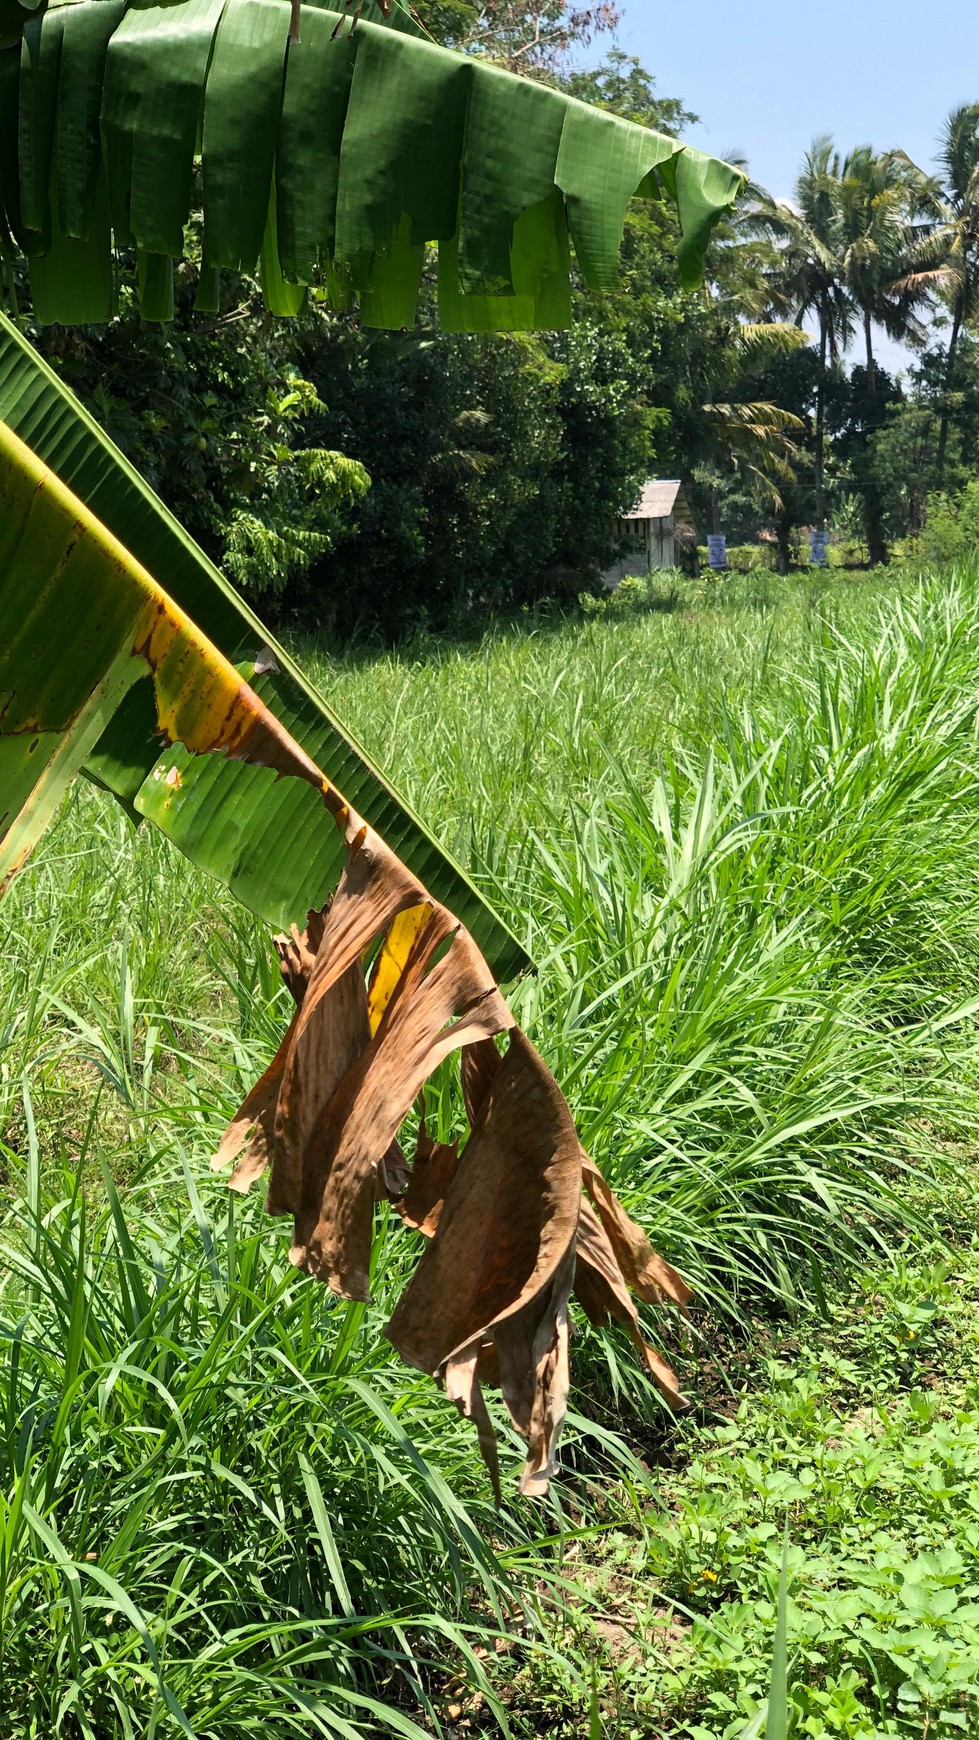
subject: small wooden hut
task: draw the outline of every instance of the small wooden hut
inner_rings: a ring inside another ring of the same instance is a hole
[[[650,479],[645,485],[636,507],[619,522],[619,529],[629,545],[625,553],[603,576],[606,585],[613,589],[624,577],[642,575],[652,570],[674,568],[677,564],[678,544],[697,541],[691,513],[679,480]]]

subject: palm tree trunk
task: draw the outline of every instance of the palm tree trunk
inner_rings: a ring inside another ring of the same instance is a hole
[[[820,313],[820,365],[817,387],[814,447],[814,477],[816,520],[817,527],[821,530],[825,524],[824,461],[825,422],[825,376],[828,338],[828,316],[825,292],[821,300]]]
[[[870,473],[870,433],[880,425],[872,406],[877,390],[876,364],[873,353],[871,313],[869,307],[865,307],[863,313],[867,366],[867,428],[864,437],[867,464],[865,474],[863,496],[864,522],[870,566],[885,565],[890,558],[884,533],[883,507],[879,485]]]
[[[922,432],[921,438],[914,451],[914,472],[907,485],[908,497],[908,533],[913,538],[919,538],[924,529],[927,516],[927,472],[930,446],[934,420],[929,416]]]
[[[936,464],[937,478],[937,486],[940,490],[943,486],[950,418],[949,396],[953,377],[956,352],[962,325],[964,298],[960,296],[956,300],[945,367],[943,391],[943,406],[940,425]]]
[[[865,308],[863,312],[866,353],[867,380],[868,396],[875,397],[877,388],[876,373],[876,366],[873,353],[871,316],[869,308]]]

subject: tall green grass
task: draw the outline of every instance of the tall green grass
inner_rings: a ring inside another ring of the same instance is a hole
[[[468,1434],[420,1381],[398,1368],[360,1305],[338,1305],[324,1290],[296,1285],[282,1244],[252,1213],[238,1226],[231,1201],[205,1207],[190,1167],[182,1173],[130,1179],[124,1206],[106,1169],[102,1203],[87,1203],[70,1171],[7,1231],[0,1327],[4,1364],[0,1395],[0,1645],[4,1736],[189,1734],[233,1740],[252,1734],[442,1733],[438,1707],[451,1660],[461,1679],[505,1719],[477,1648],[513,1631],[518,1600],[530,1651],[546,1649],[536,1614],[550,1570],[546,1547],[538,1547],[537,1594],[518,1573],[540,1524],[534,1517],[496,1517],[474,1469]],[[577,1668],[565,1657],[561,1664],[573,1696]]]
[[[461,849],[483,817],[483,848],[472,860],[541,963],[540,978],[517,991],[519,1009],[570,1094],[584,1138],[668,1251],[718,1309],[741,1318],[763,1290],[801,1304],[818,1301],[820,1268],[887,1244],[889,1222],[902,1213],[901,1168],[933,1166],[971,1111],[971,1004],[979,978],[975,915],[979,780],[976,767],[978,616],[970,578],[949,576],[900,597],[850,591],[799,595],[773,609],[770,589],[714,610],[587,625],[522,639],[511,634],[422,661],[380,659],[365,679],[339,678],[344,703],[377,750],[400,754],[403,775]],[[436,725],[443,693],[448,724]],[[440,732],[460,743],[451,755]]]
[[[450,1673],[483,1697],[481,1722],[506,1722],[498,1694],[522,1655],[586,1728],[590,1678],[559,1617],[570,1577],[559,1540],[597,1523],[593,1477],[620,1481],[620,1505],[655,1515],[655,1487],[622,1438],[655,1409],[614,1332],[587,1338],[576,1354],[583,1421],[569,1437],[570,1475],[551,1511],[493,1513],[468,1431],[428,1385],[397,1365],[379,1330],[417,1243],[398,1226],[379,1226],[374,1306],[344,1307],[288,1270],[278,1226],[230,1200],[205,1167],[215,1137],[282,1030],[283,995],[266,937],[249,915],[220,905],[215,887],[91,790],[77,790],[7,900],[0,996],[0,1126],[3,1142],[0,1308],[0,1646],[12,1740],[35,1736],[379,1734],[439,1731]],[[526,935],[541,971],[513,991],[520,1015],[564,1083],[587,1145],[704,1301],[695,1331],[708,1347],[720,1321],[747,1331],[759,1311],[819,1307],[828,1272],[890,1246],[909,1215],[903,1173],[939,1182],[975,1109],[973,1006],[977,976],[979,621],[975,576],[963,572],[891,595],[850,585],[813,592],[747,584],[674,612],[496,632],[474,646],[419,643],[397,655],[304,653],[336,704]],[[432,1105],[443,1134],[459,1127],[460,1107],[447,1073]]]

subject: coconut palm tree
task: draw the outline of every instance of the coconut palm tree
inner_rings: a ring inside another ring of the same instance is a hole
[[[979,317],[979,102],[959,106],[951,112],[944,124],[939,155],[939,184],[935,204],[935,225],[931,236],[934,252],[932,286],[949,306],[951,322],[943,382],[943,397],[937,454],[937,482],[940,489],[944,474],[957,349],[963,329]]]
[[[928,212],[934,203],[934,185],[902,152],[878,153],[863,145],[842,158],[829,136],[817,137],[805,159],[791,204],[763,196],[748,211],[746,222],[775,239],[779,249],[772,299],[800,322],[814,315],[818,323],[820,358],[814,436],[814,482],[817,524],[824,524],[825,387],[827,362],[835,365],[860,326],[865,340],[867,396],[876,398],[878,381],[872,329],[879,323],[895,340],[924,339],[918,309],[934,295],[933,258]],[[871,559],[883,560],[885,555],[873,502],[866,502]]]
[[[879,324],[895,341],[923,340],[926,332],[918,317],[918,309],[930,301],[934,286],[929,276],[915,270],[920,261],[922,243],[928,244],[927,225],[920,221],[934,192],[930,179],[902,152],[874,153],[869,146],[859,146],[845,158],[833,191],[833,226],[840,267],[841,283],[862,323],[865,344],[868,393],[874,397],[878,385],[872,326]]]
[[[841,283],[862,325],[866,354],[865,395],[862,421],[868,438],[885,413],[879,393],[873,334],[875,323],[897,342],[923,343],[927,333],[918,311],[930,304],[935,290],[934,273],[921,267],[932,257],[933,245],[928,214],[934,198],[934,183],[902,152],[875,153],[869,146],[860,146],[844,159],[835,193],[834,231],[841,269]],[[863,488],[865,533],[871,565],[888,561],[879,485],[869,472]]]
[[[799,325],[813,317],[817,320],[820,367],[817,381],[814,439],[814,483],[817,525],[825,522],[824,462],[825,438],[825,380],[827,364],[837,364],[853,334],[853,308],[842,282],[842,263],[838,254],[837,198],[841,160],[829,135],[817,136],[804,159],[791,202],[778,200],[760,187],[745,214],[746,227],[770,235],[778,246],[769,283],[771,300]]]

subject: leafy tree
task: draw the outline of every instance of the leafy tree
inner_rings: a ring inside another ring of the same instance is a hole
[[[757,234],[738,224],[720,224],[708,260],[709,289],[693,295],[682,292],[669,246],[670,218],[665,207],[649,206],[629,213],[618,288],[602,298],[591,297],[581,310],[580,326],[604,325],[616,332],[634,357],[656,435],[649,462],[688,481],[697,512],[719,529],[722,509],[756,530],[760,506],[766,514],[782,506],[781,488],[795,484],[795,443],[804,426],[794,411],[771,398],[762,381],[764,361],[791,352],[806,342],[802,332],[766,317],[770,300],[766,284],[772,250],[759,245]],[[660,98],[649,74],[632,58],[613,52],[597,71],[577,74],[565,82],[574,94],[664,132],[680,130],[693,118],[678,101]],[[745,389],[749,376],[756,390]]]
[[[967,557],[979,547],[979,480],[971,479],[956,497],[940,490],[928,500],[927,525],[923,529],[923,544],[925,555],[934,562],[951,562]]]
[[[885,521],[885,501],[879,471],[875,461],[877,437],[886,424],[894,406],[902,403],[903,396],[899,385],[878,364],[872,375],[864,365],[855,365],[849,378],[827,406],[827,420],[834,447],[834,461],[845,477],[849,488],[856,490],[862,502],[865,535],[871,565],[884,565],[889,559]]]
[[[589,45],[595,37],[614,30],[622,15],[612,0],[597,0],[591,5],[566,5],[564,0],[420,0],[416,14],[429,32],[443,44],[496,61],[512,71],[538,76],[553,74],[575,48]]]
[[[950,309],[951,323],[946,355],[937,455],[938,488],[943,486],[959,342],[964,330],[979,317],[979,102],[958,106],[945,121],[939,157],[940,174],[932,239],[939,261],[930,281]]]
[[[907,396],[887,409],[886,420],[873,437],[873,470],[883,492],[887,523],[895,536],[920,535],[938,497],[958,498],[979,469],[979,342],[964,330],[958,344],[955,393],[947,394],[947,349],[939,343],[925,350],[909,374]],[[947,413],[949,420],[944,454],[940,453],[941,427]]]
[[[326,408],[299,366],[304,337],[321,329],[324,317],[318,309],[298,324],[276,321],[264,311],[255,281],[240,277],[231,284],[228,305],[217,317],[193,313],[190,283],[178,289],[175,321],[166,328],[140,320],[133,292],[123,287],[121,314],[107,326],[76,329],[23,323],[33,343],[95,413],[101,425],[173,508],[186,527],[253,600],[260,601],[274,613],[316,559],[331,549],[354,502],[366,492],[370,479],[363,466],[321,440]]]
[[[314,569],[304,590],[291,593],[295,608],[325,613],[340,631],[369,626],[391,636],[420,621],[439,628],[473,613],[507,609],[580,588],[615,556],[615,516],[630,506],[647,471],[655,419],[642,404],[641,383],[629,352],[616,335],[586,325],[559,339],[453,339],[435,335],[366,335],[335,321],[325,342],[316,342],[303,363],[329,406],[325,437],[364,462],[373,484],[328,559]]]
[[[656,89],[655,81],[637,57],[629,55],[618,49],[611,49],[597,69],[571,72],[562,78],[563,88],[579,99],[671,136],[680,136],[686,127],[696,123],[699,118],[678,99],[661,96]]]
[[[896,537],[920,535],[927,517],[929,495],[935,486],[938,422],[935,408],[927,403],[902,402],[888,407],[888,418],[872,437],[874,479],[882,496],[887,532]]]

